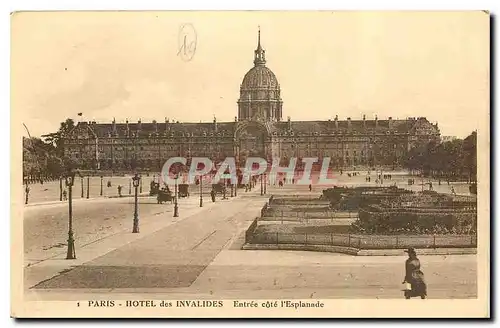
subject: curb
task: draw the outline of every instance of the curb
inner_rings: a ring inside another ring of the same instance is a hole
[[[325,252],[340,253],[349,255],[364,256],[402,256],[406,255],[403,249],[361,249],[350,247],[323,245],[288,244],[252,244],[246,243],[242,246],[242,250],[287,250],[310,251]],[[477,248],[438,248],[434,249],[416,249],[417,255],[462,255],[477,254]]]

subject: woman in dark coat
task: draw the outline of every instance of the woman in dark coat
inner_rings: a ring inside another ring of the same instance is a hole
[[[406,272],[405,277],[403,283],[409,283],[411,286],[411,290],[406,290],[404,294],[406,299],[410,299],[412,297],[420,297],[424,300],[427,296],[427,287],[424,279],[424,275],[420,268],[420,262],[415,252],[414,248],[410,248],[404,252],[407,252],[409,257],[406,261],[405,266]]]

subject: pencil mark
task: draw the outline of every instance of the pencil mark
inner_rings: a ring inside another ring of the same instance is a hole
[[[184,61],[191,61],[195,54],[197,45],[197,36],[196,31],[194,27],[191,23],[187,23],[180,26],[178,37],[178,50],[177,55]]]

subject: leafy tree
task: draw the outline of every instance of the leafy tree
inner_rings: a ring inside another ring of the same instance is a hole
[[[441,178],[456,179],[467,177],[470,182],[476,180],[477,162],[477,139],[476,132],[474,132],[464,140],[458,139],[441,143],[431,142],[425,144],[421,144],[409,150],[407,157],[404,162],[404,165],[410,172],[417,171],[427,176],[432,176]]]

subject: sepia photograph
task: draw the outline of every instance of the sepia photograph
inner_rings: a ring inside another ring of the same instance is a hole
[[[490,286],[490,13],[481,11],[69,11],[11,13],[11,307],[12,317],[183,317],[322,317],[489,317]]]

